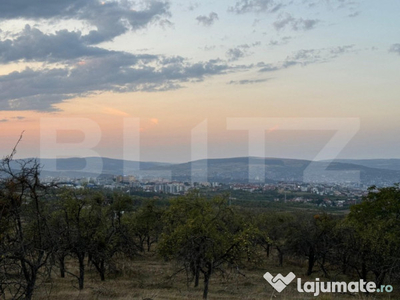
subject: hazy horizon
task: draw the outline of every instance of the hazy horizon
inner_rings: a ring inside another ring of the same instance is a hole
[[[197,161],[206,160],[224,160],[244,158],[268,159],[285,160],[297,160],[314,161],[312,160],[299,158],[281,157],[264,157],[242,156],[236,156],[232,157],[212,157],[201,159],[190,161],[175,161],[177,162],[172,161],[168,162],[169,161],[146,161],[142,160],[138,161],[126,160],[125,161],[137,162],[146,163],[150,163],[173,164],[183,164]],[[337,160],[356,160],[360,161],[367,160],[400,160],[400,158],[338,158]],[[73,156],[69,157],[59,157],[55,159],[83,159],[100,158],[95,156],[91,157],[82,157]],[[55,158],[37,157],[20,157],[19,158],[17,154],[16,159],[30,159],[34,158],[46,160],[54,159]],[[124,159],[118,158],[107,157],[99,156],[103,159],[118,160],[122,160]],[[313,160],[319,162],[325,162],[331,160]]]
[[[400,89],[400,38],[398,34],[400,2],[393,1],[349,0],[236,0],[212,2],[168,0],[136,1],[104,0],[67,1],[52,2],[32,0],[15,5],[7,0],[0,2],[0,155],[9,154],[23,130],[25,135],[18,147],[18,157],[39,157],[63,155],[80,156],[97,155],[110,158],[147,161],[186,162],[200,158],[259,156],[314,160],[337,159],[381,159],[400,158]]]

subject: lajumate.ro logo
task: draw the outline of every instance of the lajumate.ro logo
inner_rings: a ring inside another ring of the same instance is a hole
[[[310,281],[302,282],[301,278],[297,278],[297,291],[300,293],[311,293],[315,296],[317,296],[321,293],[344,293],[348,292],[353,293],[379,293],[383,292],[390,293],[394,290],[392,285],[382,285],[378,288],[375,282],[367,282],[362,279],[358,281],[346,282],[326,282],[322,281],[318,278],[315,279],[315,281]],[[278,274],[274,277],[270,272],[266,272],[263,276],[266,281],[279,293],[283,291],[297,276],[292,272],[285,276]]]

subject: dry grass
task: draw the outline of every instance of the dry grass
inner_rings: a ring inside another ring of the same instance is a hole
[[[167,299],[187,300],[202,299],[202,281],[197,289],[193,287],[193,283],[187,284],[187,277],[184,271],[172,276],[177,271],[177,267],[171,262],[165,262],[152,252],[133,261],[117,260],[114,267],[107,275],[105,282],[101,282],[98,275],[92,267],[87,268],[85,283],[85,288],[82,292],[77,289],[77,280],[69,274],[64,279],[54,272],[52,280],[41,285],[35,293],[34,300],[107,300],[150,299],[154,300]],[[350,295],[328,294],[315,297],[310,294],[302,294],[296,291],[296,283],[291,283],[282,293],[278,293],[261,277],[267,270],[273,274],[280,273],[286,274],[291,271],[300,276],[304,273],[304,268],[298,265],[290,264],[290,260],[284,268],[278,267],[275,259],[271,258],[261,264],[255,265],[251,269],[241,270],[245,276],[239,274],[233,270],[229,270],[223,275],[215,273],[210,283],[209,299],[241,299],[245,300],[272,299],[366,299],[365,295]],[[382,294],[378,299],[400,299],[394,294],[386,298]],[[76,272],[73,261],[69,261],[69,268]],[[374,299],[373,296],[367,299]]]

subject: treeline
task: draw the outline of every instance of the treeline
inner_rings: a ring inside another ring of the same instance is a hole
[[[329,279],[339,275],[352,279],[374,280],[377,284],[392,284],[399,280],[400,254],[400,186],[378,189],[372,187],[362,203],[353,206],[348,216],[317,214],[262,211],[229,205],[228,196],[222,195],[209,199],[196,192],[170,200],[168,206],[160,206],[148,200],[139,205],[131,196],[116,193],[108,195],[90,190],[61,189],[56,186],[42,184],[39,177],[40,167],[36,160],[12,162],[14,153],[2,160],[0,167],[1,178],[0,201],[0,296],[7,299],[32,299],[35,290],[42,282],[52,280],[52,275],[75,277],[79,289],[85,289],[85,275],[88,265],[94,266],[100,280],[107,280],[107,274],[114,259],[134,259],[142,252],[155,250],[162,259],[175,262],[186,272],[189,282],[197,288],[202,280],[203,298],[207,298],[210,279],[230,268],[242,273],[250,266],[261,265],[263,260],[275,258],[278,265],[284,265],[287,258],[296,259],[304,268],[304,273],[309,276],[317,271]],[[74,261],[78,268],[68,269],[66,261]]]

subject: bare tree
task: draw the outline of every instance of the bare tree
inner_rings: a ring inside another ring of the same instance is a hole
[[[22,138],[22,134],[11,154],[2,159],[0,166],[1,189],[0,194],[0,250],[1,256],[0,263],[1,293],[13,299],[31,299],[39,279],[48,277],[48,271],[45,267],[53,248],[51,237],[47,222],[47,215],[44,206],[44,201],[48,194],[49,187],[42,184],[39,177],[40,173],[40,164],[36,159],[20,160],[15,160],[16,148]]]

